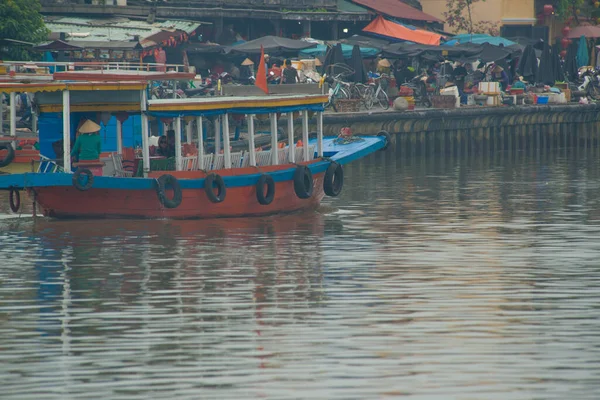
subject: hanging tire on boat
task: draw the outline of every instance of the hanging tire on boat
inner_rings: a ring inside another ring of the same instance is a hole
[[[226,192],[226,187],[223,179],[219,174],[210,173],[205,179],[205,184],[204,188],[207,196],[210,201],[214,203],[219,203],[225,200]],[[218,189],[217,190],[216,194],[214,189]]]
[[[21,203],[20,194],[20,193],[17,189],[13,188],[11,188],[9,194],[9,201],[10,209],[15,213],[19,211]]]
[[[294,190],[298,198],[302,199],[306,199],[311,197],[313,193],[313,181],[312,174],[309,168],[305,165],[301,165],[296,168],[293,179],[294,181]]]
[[[383,151],[387,149],[391,143],[391,141],[392,139],[390,134],[386,131],[382,130],[376,135],[379,136],[383,136],[386,138],[386,142],[383,148],[379,150]]]
[[[157,192],[158,198],[161,204],[168,208],[177,208],[181,204],[182,200],[182,191],[179,183],[176,177],[170,174],[166,174],[159,177],[157,181]],[[173,191],[173,198],[168,198],[166,194],[166,190],[170,187]]]
[[[328,167],[325,174],[324,179],[324,191],[327,196],[333,197],[338,196],[341,192],[343,187],[344,179],[343,166],[333,160]]]
[[[258,202],[262,205],[268,205],[273,201],[275,193],[275,183],[273,178],[270,175],[264,174],[260,176],[256,185],[256,194]],[[266,186],[266,194],[265,191],[265,184]]]
[[[75,188],[81,191],[85,191],[89,190],[92,186],[94,181],[94,177],[92,173],[89,169],[83,168],[79,168],[73,175],[72,179],[72,183]],[[81,178],[84,174],[87,178],[83,184]]]
[[[2,159],[0,159],[0,167],[4,167],[10,164],[13,160],[15,156],[15,152],[11,144],[9,143],[0,143],[0,151],[4,150],[7,152],[6,156]]]

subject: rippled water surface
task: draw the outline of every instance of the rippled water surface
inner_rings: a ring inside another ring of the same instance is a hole
[[[2,399],[377,399],[390,398],[437,399],[600,399],[600,167],[598,150],[559,149],[548,153],[499,153],[490,158],[475,154],[466,157],[402,156],[394,149],[348,165],[344,193],[337,199],[326,199],[319,210],[293,215],[265,218],[204,221],[56,221],[11,215],[6,198],[0,199],[0,379]]]

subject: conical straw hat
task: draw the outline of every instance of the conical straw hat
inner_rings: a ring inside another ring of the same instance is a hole
[[[383,67],[389,67],[391,66],[390,62],[386,59],[382,59],[378,62],[378,66]]]
[[[320,58],[315,58],[315,66],[320,66],[324,65],[322,63],[319,59]]]
[[[247,58],[240,64],[243,66],[254,65],[254,62],[248,58]]]
[[[91,133],[100,131],[100,126],[94,122],[90,120],[87,120],[79,129],[80,134],[81,133]]]

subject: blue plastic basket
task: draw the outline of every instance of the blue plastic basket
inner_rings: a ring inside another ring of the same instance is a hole
[[[548,96],[538,96],[537,100],[537,104],[548,104],[549,98]]]

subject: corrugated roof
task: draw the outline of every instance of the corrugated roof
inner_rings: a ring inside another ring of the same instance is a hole
[[[370,11],[365,8],[346,0],[337,0],[337,7],[338,11],[344,12],[357,13],[367,13]]]
[[[173,32],[177,31],[184,32],[188,34],[197,29],[201,23],[192,21],[185,21],[171,20],[152,24],[142,21],[130,20],[126,18],[109,18],[105,19],[72,17],[47,17],[45,24],[48,29],[53,33],[62,32],[66,33],[69,41],[118,41],[120,42],[133,40],[135,36],[139,36],[140,40],[151,37],[161,32],[168,31]]]
[[[425,13],[399,0],[352,0],[353,2],[369,8],[376,11],[399,19],[441,23],[444,22],[435,17]]]

